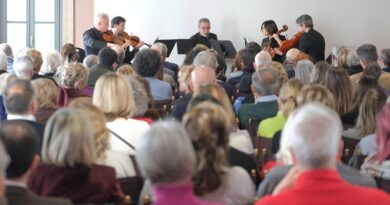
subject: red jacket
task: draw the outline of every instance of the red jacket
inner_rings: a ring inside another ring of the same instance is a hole
[[[336,171],[330,170],[313,170],[311,171],[306,171],[299,176],[293,188],[286,190],[275,196],[268,196],[256,202],[256,205],[278,205],[282,204],[295,205],[373,205],[371,204],[380,205],[390,205],[390,196],[381,190],[362,187],[351,185],[344,181]]]

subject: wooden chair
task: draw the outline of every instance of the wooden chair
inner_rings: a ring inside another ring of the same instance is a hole
[[[342,161],[347,165],[354,152],[356,146],[359,142],[361,140],[349,138],[343,137],[344,144],[343,151]]]
[[[167,117],[171,113],[172,109],[172,100],[161,100],[159,101],[155,101],[154,105],[154,109],[156,109],[159,113],[161,118]]]
[[[246,128],[251,138],[253,146],[255,147],[257,135],[257,132],[259,124],[261,121],[261,119],[257,119],[249,118],[247,122],[247,126]]]
[[[272,149],[272,139],[270,138],[266,138],[259,136],[257,136],[256,139],[254,153],[255,162],[258,169],[264,166],[269,160],[273,159],[274,156],[271,151]]]

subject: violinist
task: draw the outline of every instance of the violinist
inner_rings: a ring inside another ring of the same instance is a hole
[[[102,48],[109,47],[113,48],[118,45],[111,43],[107,43],[103,38],[103,33],[108,31],[109,25],[109,18],[107,14],[103,13],[100,13],[96,15],[96,16],[94,24],[94,27],[88,30],[83,33],[83,42],[86,54],[86,56],[93,54],[94,55],[98,55],[99,52]]]
[[[278,28],[276,24],[273,20],[267,20],[262,23],[261,27],[261,31],[265,37],[262,41],[261,45],[263,49],[267,49],[266,50],[270,48],[274,50],[275,54],[273,58],[274,61],[283,62],[283,54],[282,52],[278,50],[282,41],[286,39],[284,35],[280,35],[279,32]]]
[[[126,19],[120,16],[115,16],[111,21],[111,26],[112,30],[111,31],[114,37],[121,43],[118,44],[123,44],[120,46],[125,49],[125,53],[124,62],[126,63],[130,63],[134,56],[137,51],[138,53],[139,48],[143,46],[145,44],[141,41],[140,41],[136,44],[133,43],[128,40],[129,39],[129,35],[125,30]],[[134,45],[131,48],[130,45]]]
[[[303,34],[300,38],[298,42],[298,49],[303,52],[307,54],[313,59],[314,63],[325,59],[325,41],[323,36],[317,31],[313,29],[313,21],[311,17],[311,16],[304,14],[306,15],[302,15],[296,19],[297,26],[299,32],[303,32]]]

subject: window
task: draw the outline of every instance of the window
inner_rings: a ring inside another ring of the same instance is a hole
[[[0,4],[3,9],[1,10],[0,21],[2,22],[0,34],[0,41],[10,44],[16,54],[17,53],[23,51],[27,48],[35,48],[43,53],[51,51],[55,49],[60,50],[60,0],[0,0]]]

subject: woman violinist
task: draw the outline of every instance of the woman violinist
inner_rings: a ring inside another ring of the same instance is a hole
[[[265,49],[270,52],[271,56],[275,56],[273,58],[274,61],[282,62],[283,60],[283,56],[282,58],[283,53],[278,50],[282,41],[286,39],[285,36],[279,34],[282,32],[286,31],[287,27],[283,26],[285,27],[283,29],[279,31],[277,26],[275,22],[272,20],[267,20],[262,23],[261,27],[261,31],[265,37],[262,41],[261,45],[263,49]]]

